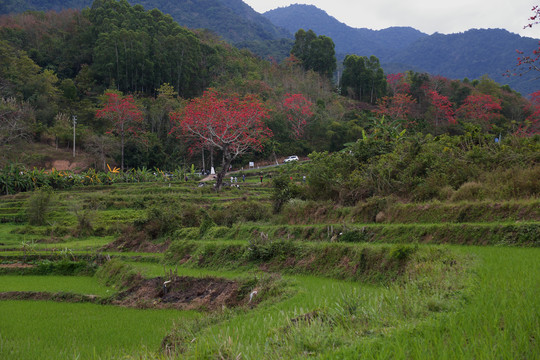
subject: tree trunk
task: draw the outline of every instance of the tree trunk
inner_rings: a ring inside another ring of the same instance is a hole
[[[115,44],[116,62],[117,78],[116,80],[117,90],[119,90],[119,70],[120,72],[119,63],[118,45],[115,39]]]
[[[217,181],[215,187],[218,192],[221,190],[223,181],[230,165],[233,159],[232,158],[229,153],[227,149],[223,149],[223,154],[222,167],[220,171],[217,175]]]
[[[205,171],[205,158],[204,145],[202,148],[202,170],[204,174]]]
[[[121,128],[121,169],[123,173],[124,171],[124,123],[122,123]]]

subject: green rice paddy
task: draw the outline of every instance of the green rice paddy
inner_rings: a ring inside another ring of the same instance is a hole
[[[24,221],[27,193],[11,197],[0,208],[0,217],[19,216],[22,221],[0,223],[0,265],[11,266],[0,277],[0,293],[17,292],[71,293],[108,299],[118,291],[104,285],[96,276],[20,275],[16,264],[36,265],[44,261],[92,261],[106,257],[118,258],[147,278],[168,276],[171,272],[180,276],[222,278],[245,281],[273,276],[279,278],[274,296],[266,298],[260,287],[254,305],[246,302],[238,307],[225,306],[215,311],[190,311],[129,308],[95,303],[74,303],[13,299],[0,301],[0,359],[288,359],[307,358],[330,359],[540,359],[540,251],[537,234],[540,225],[534,199],[510,202],[501,208],[486,203],[428,204],[421,206],[397,205],[389,211],[395,219],[381,224],[354,222],[352,217],[358,209],[336,209],[329,222],[314,213],[301,214],[313,205],[303,204],[286,218],[278,215],[252,222],[240,220],[231,226],[215,224],[203,232],[199,227],[183,227],[148,241],[154,244],[181,241],[185,249],[204,249],[189,256],[183,254],[175,260],[168,254],[103,248],[128,230],[133,235],[144,230],[152,207],[183,210],[196,203],[219,220],[231,204],[248,200],[270,207],[270,190],[252,181],[242,191],[233,190],[217,195],[189,184],[124,184],[81,191],[63,191],[56,193],[49,223],[33,226]],[[327,251],[349,247],[367,255],[388,254],[380,261],[398,261],[396,271],[355,281],[339,279],[344,271],[367,266],[368,262],[348,263],[347,256],[338,258],[333,268],[317,258],[318,269],[302,263],[316,260],[298,254],[303,271],[285,266],[293,259],[288,251]],[[77,235],[78,220],[72,211],[74,204],[89,204],[93,233],[83,236]],[[212,255],[217,250],[244,249],[259,245],[259,251],[278,251],[278,256],[261,252],[258,259]],[[460,223],[455,222],[465,208],[478,214],[473,221]],[[339,232],[348,234],[348,243],[340,242]],[[422,221],[416,222],[409,212],[415,212]],[[447,243],[475,244],[484,246],[452,245]]]

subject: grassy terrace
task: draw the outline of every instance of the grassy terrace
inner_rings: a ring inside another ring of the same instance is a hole
[[[35,359],[216,358],[275,359],[292,358],[411,359],[430,358],[453,359],[536,359],[540,353],[540,220],[538,199],[525,199],[498,203],[478,202],[409,204],[361,204],[349,208],[294,200],[277,216],[271,212],[271,188],[252,180],[248,184],[216,195],[208,186],[200,188],[194,183],[153,184],[123,184],[53,192],[44,222],[30,224],[37,192],[0,197],[0,296],[0,359]],[[160,291],[164,279],[203,279],[207,288],[226,285],[232,294],[231,300],[213,305],[210,294],[198,307],[182,309],[157,308],[164,300],[164,293],[150,301],[143,297],[122,303],[117,300],[139,280],[160,277],[154,291]],[[118,261],[116,270],[102,271],[110,258]]]

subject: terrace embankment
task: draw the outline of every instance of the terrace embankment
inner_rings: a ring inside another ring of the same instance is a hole
[[[89,294],[77,294],[66,292],[56,292],[16,291],[0,292],[0,300],[34,300],[79,303],[86,302],[115,305],[124,307],[139,308],[147,308],[193,310],[214,310],[226,307],[233,307],[248,303],[250,294],[241,293],[243,288],[240,283],[236,281],[216,278],[204,278],[176,277],[171,280],[166,280],[161,277],[149,279],[142,279],[130,288],[119,293],[112,297],[106,298]]]
[[[179,277],[175,276],[170,280],[160,277],[142,280],[139,283],[115,296],[110,304],[130,307],[143,308],[172,308],[185,310],[198,309],[214,310],[220,309],[224,306],[229,307],[237,306],[247,302],[243,295],[239,292],[240,285],[236,281],[217,278],[205,278]]]
[[[225,242],[199,241],[185,241],[173,242],[165,255],[165,261],[171,264],[182,264],[186,266],[209,268],[228,268],[235,269],[242,268],[293,274],[305,274],[373,283],[389,283],[418,272],[417,269],[428,269],[435,264],[442,266],[448,271],[457,271],[468,261],[449,249],[411,245],[324,243],[310,243],[302,241],[282,240],[267,240],[251,241],[245,244],[229,244]]]
[[[229,308],[249,304],[253,306],[259,302],[261,295],[254,299],[250,299],[250,293],[256,289],[260,289],[261,284],[251,279],[232,280],[213,277],[197,278],[193,277],[179,276],[171,272],[165,277],[145,278],[130,265],[116,259],[102,264],[96,274],[98,279],[116,290],[113,295],[102,296],[64,291],[59,292],[37,291],[10,291],[0,292],[0,300],[46,300],[60,302],[88,302],[136,308],[147,308],[193,310],[216,310],[225,307]],[[74,262],[67,261],[53,262],[46,260],[40,263],[30,264],[15,263],[7,265],[4,269],[4,273],[50,275],[54,274],[69,275],[83,274],[87,276],[94,274],[96,267],[95,263],[88,263],[84,261]]]

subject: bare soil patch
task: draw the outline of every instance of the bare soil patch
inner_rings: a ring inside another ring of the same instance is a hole
[[[94,295],[85,295],[81,294],[20,291],[4,292],[0,294],[0,300],[47,300],[61,302],[90,302],[137,308],[146,308],[190,310],[217,310],[226,307],[232,307],[247,303],[248,299],[244,296],[239,295],[239,284],[234,281],[217,278],[204,278],[176,277],[171,281],[164,284],[166,280],[161,277],[146,279],[140,281],[129,289],[118,294],[111,299],[104,299]]]
[[[170,281],[158,276],[157,278],[143,280],[129,289],[118,294],[112,302],[116,305],[140,308],[172,308],[185,310],[194,309],[202,309],[211,310],[220,309],[224,306],[231,307],[239,305],[246,300],[239,297],[239,284],[234,281],[216,278],[205,278],[175,277]]]

